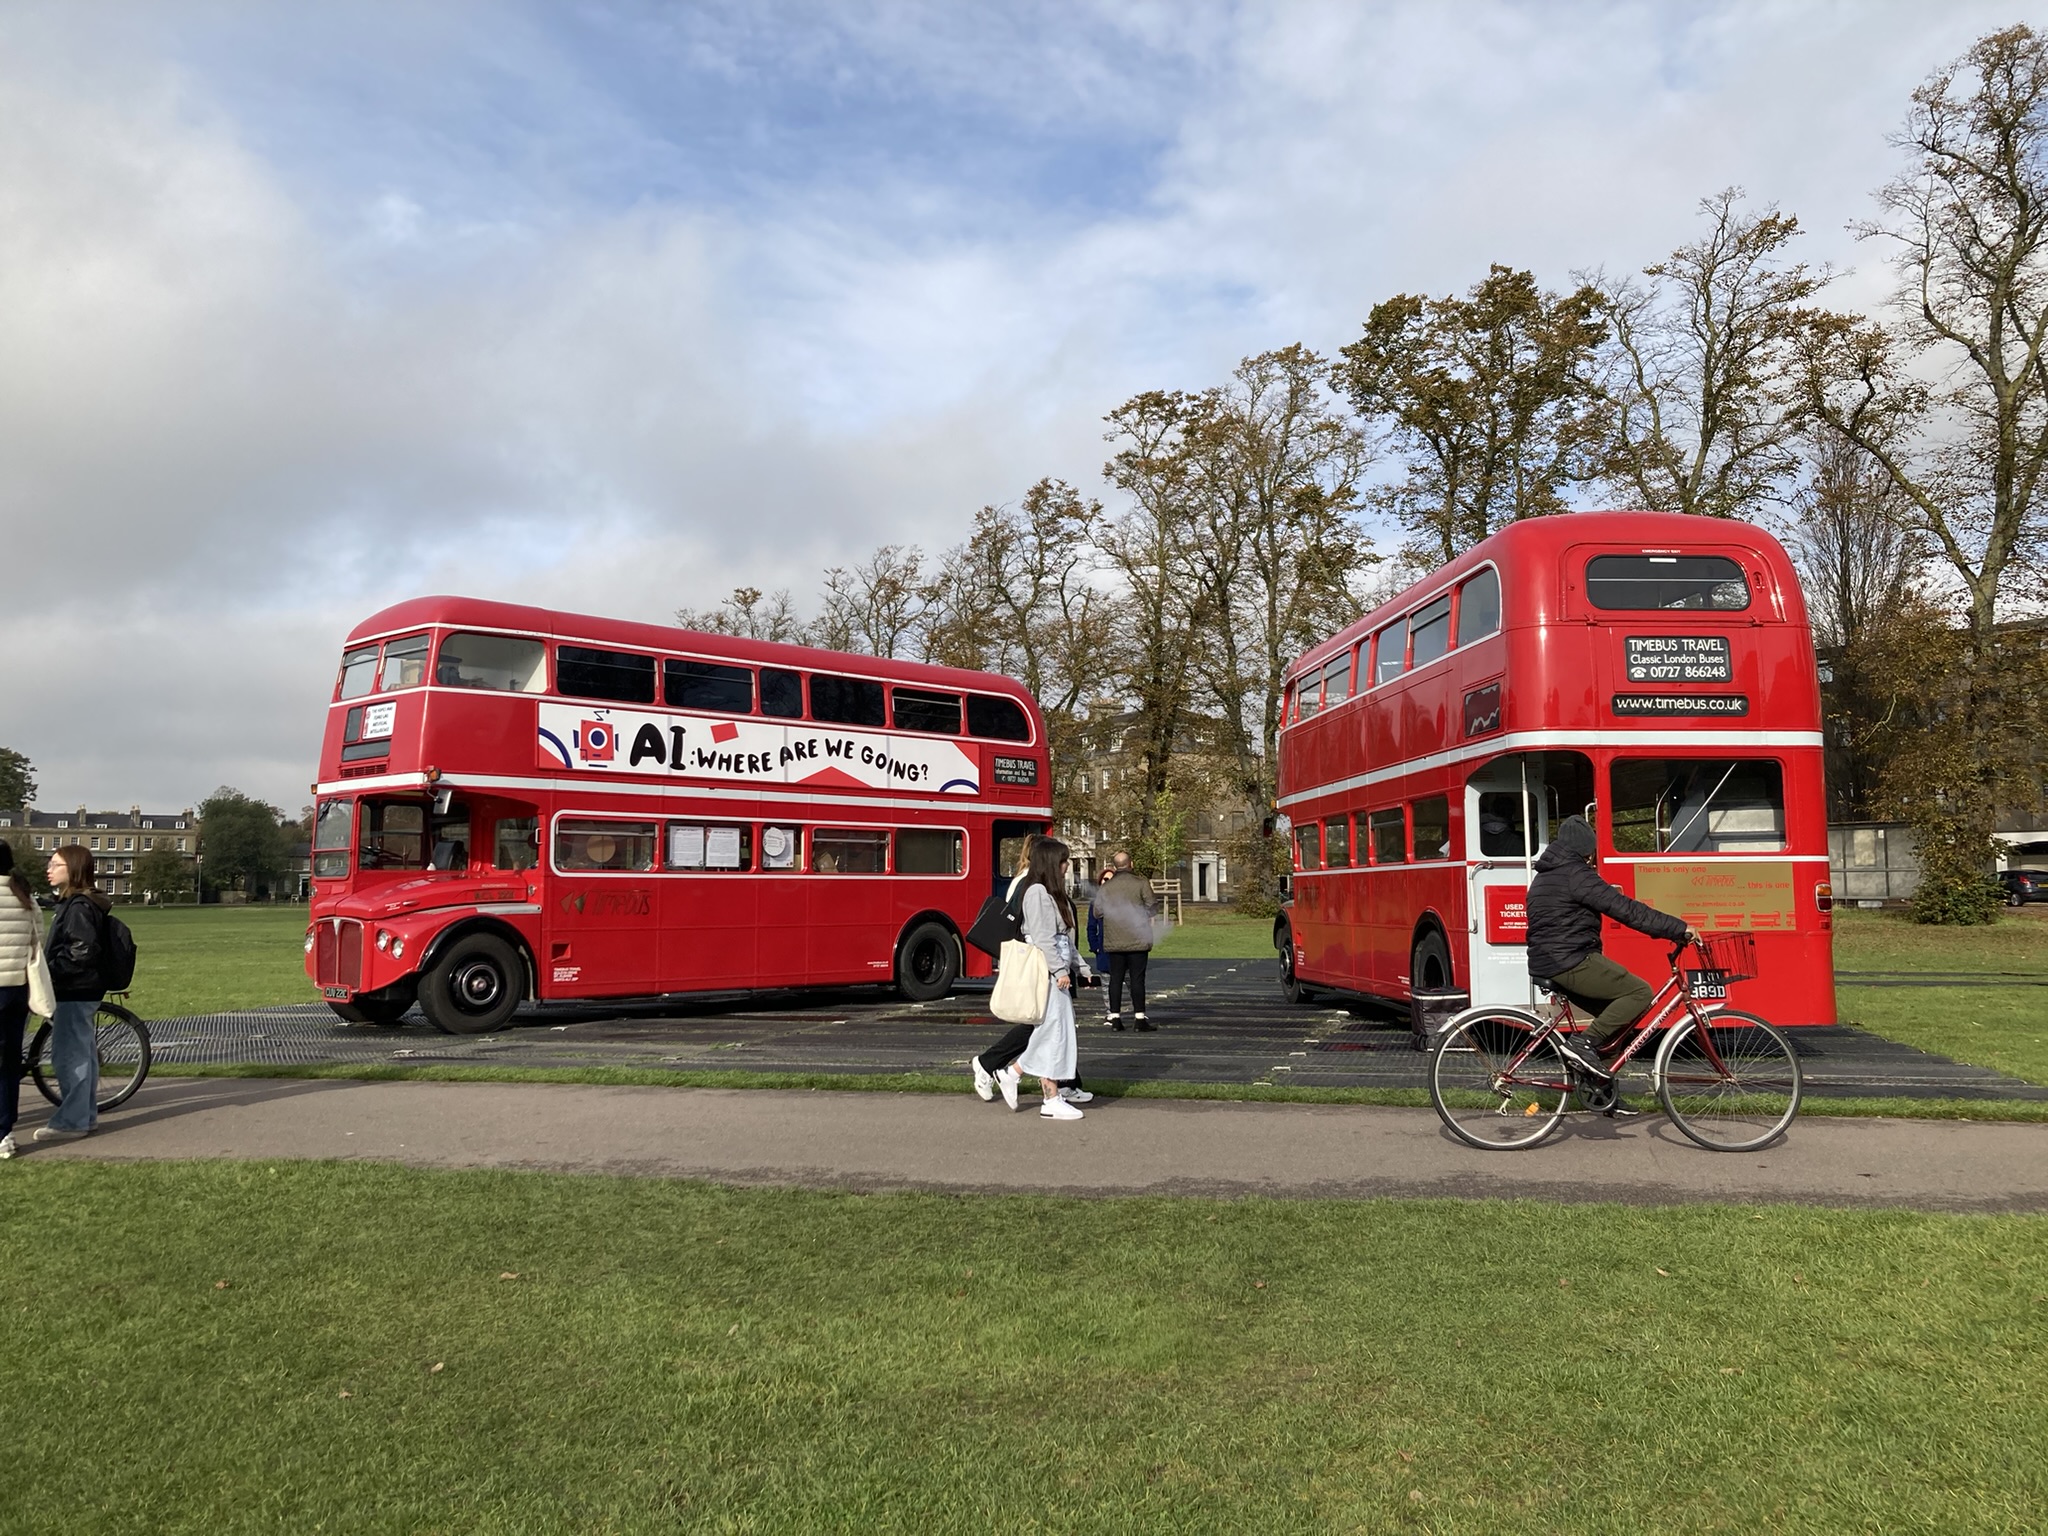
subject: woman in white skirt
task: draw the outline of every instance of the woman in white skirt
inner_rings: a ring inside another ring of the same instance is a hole
[[[1088,974],[1075,946],[1075,913],[1066,889],[1068,847],[1057,839],[1045,838],[1033,849],[1024,882],[1020,914],[1023,938],[1037,949],[1047,962],[1051,980],[1046,1012],[1015,1065],[1018,1072],[1039,1076],[1044,1100],[1040,1117],[1059,1120],[1079,1120],[1084,1111],[1059,1095],[1059,1083],[1077,1076],[1078,1053],[1072,990],[1077,972]]]

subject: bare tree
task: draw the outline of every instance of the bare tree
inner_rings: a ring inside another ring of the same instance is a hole
[[[804,639],[804,624],[795,611],[789,590],[780,588],[764,599],[761,589],[744,586],[737,588],[713,610],[678,609],[675,621],[684,628],[774,642],[795,643]]]
[[[1742,191],[1731,187],[1700,203],[1711,226],[1706,234],[1644,270],[1643,279],[1613,285],[1604,309],[1613,331],[1602,389],[1610,410],[1603,478],[1624,497],[1646,508],[1705,515],[1755,517],[1795,472],[1803,399],[1793,365],[1797,309],[1827,278],[1783,259],[1782,251],[1799,234],[1797,219],[1768,206],[1754,214],[1741,209]]]
[[[1835,435],[1815,443],[1810,475],[1792,499],[1789,545],[1800,575],[1817,641],[1831,647],[1846,645],[1887,614],[1897,612],[1920,581],[1928,553],[1924,538],[1909,526],[1897,485],[1866,455]]]
[[[917,546],[884,545],[850,568],[834,566],[826,570],[819,614],[811,628],[811,640],[828,648],[890,658],[915,655],[929,597],[928,585],[923,576],[923,553]]]

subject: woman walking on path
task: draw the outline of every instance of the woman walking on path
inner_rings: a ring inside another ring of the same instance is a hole
[[[995,1044],[970,1060],[975,1094],[985,1102],[991,1102],[999,1090],[1011,1111],[1018,1110],[1020,1078],[1012,1064],[1021,1056],[1037,1026],[1031,1023],[1012,1026]],[[1044,834],[1033,832],[1026,835],[1004,900],[1014,906],[1021,900],[1021,890],[1030,871],[1032,856],[1039,845],[1047,840]],[[1060,1097],[1074,1104],[1089,1103],[1093,1097],[1076,1077],[1061,1086]]]
[[[62,1096],[58,1109],[35,1135],[37,1142],[75,1139],[91,1133],[97,1124],[98,1051],[94,1017],[104,993],[101,968],[107,945],[105,915],[112,904],[94,888],[95,864],[88,850],[75,844],[58,848],[50,859],[47,875],[60,900],[49,929],[48,958],[57,1006],[51,1022],[51,1058]]]
[[[1075,946],[1075,912],[1065,889],[1069,849],[1056,839],[1046,838],[1034,850],[1022,890],[1022,935],[1046,961],[1052,982],[1044,1017],[1012,1070],[1039,1077],[1044,1101],[1040,1113],[1042,1118],[1077,1121],[1084,1112],[1061,1094],[1060,1084],[1076,1074],[1078,1057],[1072,994],[1077,972],[1085,968]]]
[[[1121,1010],[1124,982],[1129,980],[1137,1030],[1148,1033],[1156,1028],[1147,1018],[1145,984],[1149,952],[1155,939],[1153,923],[1156,900],[1147,882],[1136,874],[1128,851],[1118,851],[1098,888],[1095,909],[1102,914],[1104,951],[1108,960],[1107,1026],[1120,1032],[1124,1027]]]
[[[17,1149],[13,1131],[18,1115],[24,1033],[28,1012],[29,970],[41,945],[41,924],[27,883],[15,870],[13,848],[0,840],[0,1160],[14,1157]]]

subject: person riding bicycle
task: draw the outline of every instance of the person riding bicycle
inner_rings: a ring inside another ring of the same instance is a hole
[[[1557,1042],[1574,1064],[1603,1082],[1613,1076],[1601,1053],[1614,1045],[1650,1006],[1654,991],[1648,983],[1602,954],[1601,921],[1603,914],[1637,931],[1675,943],[1697,938],[1686,922],[1631,899],[1601,877],[1594,868],[1597,846],[1594,830],[1582,816],[1567,817],[1535,865],[1536,873],[1527,893],[1527,962],[1530,975],[1595,1017],[1586,1033],[1557,1035]]]

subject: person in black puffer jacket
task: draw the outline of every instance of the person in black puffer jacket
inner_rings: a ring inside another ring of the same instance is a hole
[[[101,969],[107,946],[105,915],[112,904],[95,887],[95,860],[83,846],[65,845],[52,854],[47,874],[60,902],[52,918],[46,950],[57,1008],[51,1022],[51,1063],[63,1093],[58,1109],[34,1136],[37,1142],[65,1140],[91,1134],[97,1123],[98,1053],[93,1019],[105,992]]]
[[[1579,815],[1564,819],[1554,839],[1537,860],[1527,899],[1527,963],[1530,974],[1596,1017],[1586,1034],[1558,1036],[1558,1043],[1579,1067],[1604,1079],[1612,1074],[1599,1053],[1613,1045],[1646,1011],[1654,994],[1650,985],[1601,953],[1601,920],[1604,915],[1650,936],[1676,942],[1698,937],[1682,920],[1630,899],[1598,874],[1594,865],[1598,845],[1592,827]]]

